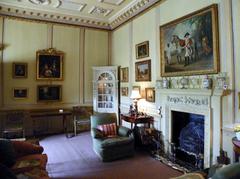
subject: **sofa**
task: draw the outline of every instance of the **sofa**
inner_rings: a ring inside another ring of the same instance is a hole
[[[236,163],[232,164],[224,165],[218,164],[214,165],[209,168],[205,169],[201,171],[194,172],[185,174],[181,176],[174,178],[170,178],[173,179],[210,179],[240,179],[240,163]]]
[[[46,154],[43,154],[43,147],[41,146],[24,141],[13,141],[6,139],[0,139],[0,178],[12,179],[13,178],[28,178],[38,178],[47,179],[49,178],[48,174],[46,170],[47,161],[48,159]]]
[[[96,154],[101,158],[103,162],[107,162],[111,161],[125,157],[132,156],[134,155],[134,137],[132,132],[133,131],[128,128],[121,126],[117,126],[117,118],[115,113],[97,113],[91,116],[91,135],[93,143],[93,148]],[[99,126],[105,125],[109,125],[107,124],[116,124],[116,135],[104,135],[104,132],[99,129]]]

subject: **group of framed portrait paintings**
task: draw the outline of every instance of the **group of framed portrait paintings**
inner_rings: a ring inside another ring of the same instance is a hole
[[[155,88],[149,87],[150,88],[145,88],[145,93],[140,96],[145,96],[146,101],[151,102],[155,102]],[[121,87],[121,96],[129,97],[128,96],[129,94],[128,87]],[[141,87],[139,86],[133,86],[132,89],[135,90],[139,90],[139,94],[141,94]]]
[[[148,60],[144,60],[135,62],[135,81],[138,82],[151,81],[151,61],[149,58]],[[136,59],[139,60],[143,58],[149,57],[149,41],[145,41],[140,43],[135,46],[136,54]],[[123,82],[129,82],[129,72],[128,67],[123,67],[125,68],[120,68],[120,81]],[[152,102],[156,101],[155,100],[155,94],[152,89],[153,88],[147,88],[145,89],[146,91],[146,100]],[[126,96],[127,98],[129,94],[128,87],[121,87],[121,96]],[[139,91],[141,95],[141,93],[140,88],[139,86]]]
[[[145,60],[143,61],[135,62],[135,80],[136,82],[147,81],[151,81],[151,60]],[[145,41],[136,45],[135,49],[136,53],[136,59],[139,60],[143,58],[149,57],[149,41]]]
[[[46,81],[52,80],[50,81],[57,80],[63,80],[63,52],[50,48],[51,49],[46,49],[37,51],[36,56],[36,80],[48,80]],[[37,85],[37,102],[60,101],[61,99],[62,89],[62,85]],[[26,63],[13,63],[12,70],[13,68],[13,78],[19,79],[23,78],[27,78],[28,74],[28,64]],[[28,88],[18,87],[14,87],[13,90],[13,95],[14,99],[24,99],[28,97]]]

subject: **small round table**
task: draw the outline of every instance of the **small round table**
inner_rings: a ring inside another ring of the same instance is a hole
[[[239,162],[240,150],[240,140],[239,140],[235,137],[233,137],[232,140],[233,145],[233,149],[235,153],[235,162]]]

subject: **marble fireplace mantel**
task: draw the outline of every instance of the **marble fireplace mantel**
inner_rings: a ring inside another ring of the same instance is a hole
[[[222,126],[222,96],[224,96],[228,93],[224,90],[218,89],[162,89],[156,88],[156,104],[158,108],[162,107],[162,116],[160,128],[163,132],[165,139],[171,141],[172,111],[186,112],[203,115],[205,116],[204,129],[205,127],[204,142],[204,167],[208,167],[213,164],[216,163],[217,157],[222,146],[222,134],[221,130]]]

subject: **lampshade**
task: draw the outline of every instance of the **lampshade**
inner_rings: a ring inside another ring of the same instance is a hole
[[[140,99],[141,97],[140,92],[139,94],[139,90],[132,90],[132,92],[130,98],[133,99]]]

